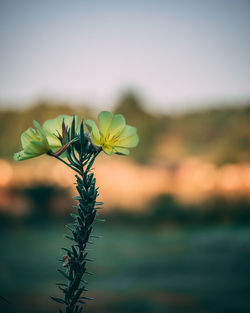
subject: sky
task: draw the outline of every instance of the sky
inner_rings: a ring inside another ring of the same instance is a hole
[[[76,0],[72,1],[64,0],[0,0],[0,105],[6,104],[16,106],[31,102],[39,98],[46,97],[62,99],[67,101],[92,103],[95,107],[107,107],[112,105],[125,90],[132,89],[140,94],[150,106],[163,111],[188,108],[194,105],[200,106],[213,101],[227,101],[250,98],[250,1],[246,0],[137,0]]]

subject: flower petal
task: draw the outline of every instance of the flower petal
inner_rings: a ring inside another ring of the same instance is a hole
[[[115,144],[120,147],[125,147],[130,148],[135,147],[137,146],[139,142],[139,138],[137,134],[135,134],[133,135],[123,139],[118,139],[117,143]]]
[[[98,146],[102,146],[102,144],[100,140],[100,137],[99,139],[95,137],[93,133],[91,133],[90,136],[91,141],[94,145]]]
[[[59,133],[59,128],[58,123],[56,119],[52,119],[44,122],[43,127],[43,128],[45,131],[46,135],[49,145],[53,151],[56,150],[57,150],[62,146],[60,141],[57,136],[58,132],[57,134],[57,129]],[[62,131],[62,126],[61,129]]]
[[[128,149],[119,147],[115,147],[115,151],[117,151],[114,153],[121,155],[129,155],[130,151]]]
[[[125,119],[121,114],[117,114],[116,116],[115,114],[112,120],[109,129],[107,130],[107,134],[111,137],[118,135],[124,128],[126,123]]]
[[[125,139],[123,138],[129,137],[133,135],[137,132],[137,128],[132,126],[126,125],[122,131],[119,135],[120,140]]]
[[[38,133],[40,136],[40,140],[48,143],[47,140],[46,136],[46,132],[45,131],[42,127],[38,122],[34,120],[33,123],[36,128],[37,128]]]
[[[112,147],[109,145],[104,145],[102,148],[105,153],[109,155],[113,155],[111,154],[115,153],[113,147]]]
[[[59,131],[61,130],[57,128],[59,128],[57,119],[49,119],[51,120],[46,120],[43,125],[43,129],[45,130],[47,136],[47,134],[50,134],[57,135],[56,129],[58,131]]]
[[[57,137],[52,134],[49,134],[46,136],[50,147],[52,150],[53,151],[57,150],[62,146],[61,142]]]
[[[113,114],[111,112],[105,111],[103,111],[99,113],[98,118],[98,122],[100,131],[103,136],[106,137],[107,133],[108,130],[111,124],[113,118]]]
[[[37,146],[36,144],[38,143],[39,145],[39,142],[31,141],[24,149],[24,151],[25,153],[35,155],[33,156],[41,154],[41,149],[40,145]]]
[[[16,153],[15,152],[13,157],[15,161],[20,161],[32,158],[36,157],[35,156],[31,154],[26,153],[24,150],[20,151]]]
[[[100,133],[95,122],[91,120],[86,120],[85,123],[86,126],[92,138],[92,135],[95,139],[95,141],[100,143]]]
[[[34,129],[30,128],[28,129],[24,132],[22,133],[21,138],[21,143],[23,148],[24,148],[33,140],[37,140],[37,135]]]

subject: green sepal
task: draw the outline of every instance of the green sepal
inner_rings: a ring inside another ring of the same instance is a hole
[[[75,137],[76,136],[75,131],[75,116],[73,113],[73,116],[71,126],[71,135],[70,133],[71,137],[71,139],[72,141]]]
[[[84,127],[84,123],[83,118],[80,125],[80,139],[81,151],[81,155],[83,155],[85,148],[84,150],[85,140]]]

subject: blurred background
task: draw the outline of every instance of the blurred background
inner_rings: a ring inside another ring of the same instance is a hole
[[[55,282],[62,280],[56,269],[61,265],[58,261],[62,254],[61,248],[70,244],[63,235],[66,231],[64,225],[69,222],[74,190],[74,176],[70,169],[46,156],[14,164],[13,153],[21,149],[20,134],[32,125],[33,118],[41,123],[60,114],[77,114],[81,117],[95,119],[100,110],[109,110],[125,115],[128,124],[137,126],[141,144],[127,157],[101,155],[95,164],[95,171],[100,193],[99,199],[106,204],[102,216],[107,221],[101,225],[96,224],[94,234],[104,236],[94,241],[89,254],[95,261],[87,266],[97,275],[89,277],[88,295],[97,299],[86,304],[86,312],[137,313],[244,313],[250,311],[250,103],[250,2],[245,0],[129,1],[69,1],[59,0],[30,1],[0,0],[0,245],[0,311],[6,313],[55,313],[58,306],[49,299],[49,295],[58,296]]]

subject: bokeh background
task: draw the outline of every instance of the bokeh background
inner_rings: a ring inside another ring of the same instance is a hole
[[[41,123],[60,114],[77,114],[81,117],[95,119],[99,111],[104,109],[123,114],[129,124],[137,126],[141,144],[127,157],[101,155],[95,165],[97,182],[100,187],[100,200],[106,202],[102,215],[107,221],[101,225],[96,224],[94,234],[104,236],[94,241],[89,254],[95,261],[87,266],[97,275],[89,277],[89,296],[97,298],[86,305],[86,312],[137,313],[246,313],[250,311],[250,108],[250,2],[246,0],[129,1],[77,1],[54,1],[0,0],[0,245],[0,313],[56,313],[57,306],[48,297],[59,294],[54,284],[62,278],[56,271],[62,252],[59,247],[70,245],[63,235],[66,231],[64,224],[70,221],[74,176],[69,169],[46,156],[19,163],[13,163],[12,154],[20,149],[20,135],[35,119]]]

